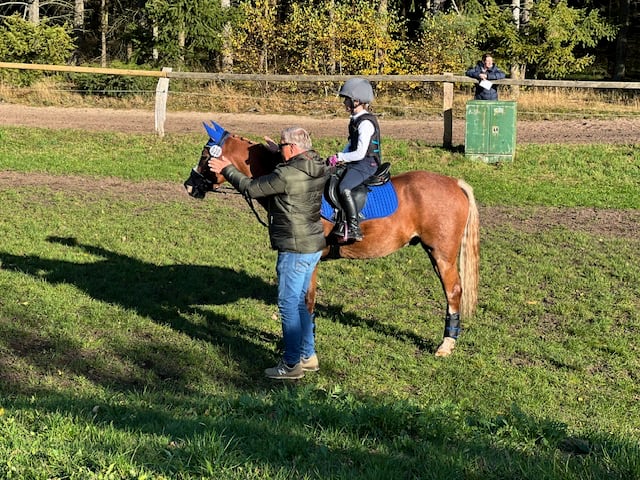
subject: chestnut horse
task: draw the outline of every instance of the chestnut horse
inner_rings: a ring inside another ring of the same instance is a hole
[[[475,312],[479,279],[479,215],[472,188],[463,180],[425,171],[411,171],[390,177],[398,198],[398,207],[394,213],[386,217],[360,221],[365,240],[339,245],[330,234],[334,224],[323,218],[325,235],[328,245],[323,253],[323,259],[335,258],[364,259],[383,257],[405,246],[420,244],[428,255],[444,290],[447,304],[443,342],[436,351],[436,356],[446,356],[452,353],[460,330],[460,319],[472,316]],[[257,177],[270,173],[281,160],[280,154],[271,152],[266,146],[232,134],[213,122],[205,127],[211,138],[201,153],[199,162],[184,185],[190,195],[196,198],[203,198],[207,191],[212,191],[225,181],[224,177],[211,171],[207,164],[211,157],[224,155],[236,168],[249,177]],[[309,311],[313,313],[316,297],[317,267],[307,293],[306,301]]]

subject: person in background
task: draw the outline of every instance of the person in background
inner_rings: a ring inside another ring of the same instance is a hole
[[[277,145],[267,137],[267,147],[273,150],[279,149],[283,160],[271,173],[255,178],[249,178],[239,171],[223,156],[209,160],[209,167],[216,173],[222,174],[240,193],[251,198],[268,197],[267,205],[270,241],[273,249],[277,250],[278,307],[282,325],[284,344],[283,356],[276,366],[265,370],[265,376],[274,379],[297,379],[304,376],[305,371],[318,371],[319,363],[315,349],[314,326],[314,317],[306,307],[305,298],[312,276],[326,243],[320,214],[322,194],[328,175],[328,169],[323,158],[313,150],[309,133],[300,127],[291,127],[281,131],[281,143]]]
[[[493,61],[493,57],[489,53],[485,53],[480,61],[473,67],[466,71],[466,75],[479,81],[475,88],[475,94],[474,99],[479,100],[498,100],[497,86],[492,82],[496,80],[504,79],[506,77],[505,73],[496,66]],[[486,88],[482,83],[486,81],[493,83],[490,88]]]
[[[343,98],[345,108],[350,114],[348,143],[343,150],[330,157],[327,162],[332,167],[339,163],[345,163],[346,171],[342,177],[338,186],[340,201],[346,215],[346,227],[344,222],[337,223],[333,233],[341,239],[360,241],[364,239],[360,228],[357,207],[351,193],[353,189],[361,184],[376,172],[381,163],[380,129],[376,116],[370,113],[368,109],[374,98],[373,89],[369,81],[363,78],[350,78],[344,83],[339,92],[339,96]]]

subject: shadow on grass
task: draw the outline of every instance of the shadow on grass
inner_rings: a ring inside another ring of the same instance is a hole
[[[38,402],[39,411],[72,412],[80,430],[86,425],[99,425],[139,434],[131,441],[141,441],[133,454],[113,437],[106,436],[83,439],[82,450],[89,453],[87,458],[73,457],[77,465],[90,465],[94,472],[99,464],[95,459],[108,459],[120,454],[126,457],[130,465],[145,468],[151,475],[171,478],[179,472],[181,478],[243,478],[243,471],[252,478],[446,479],[536,479],[597,478],[620,479],[638,478],[640,464],[637,444],[612,435],[595,433],[586,439],[570,437],[565,425],[551,419],[534,418],[513,405],[511,412],[493,417],[466,410],[452,403],[422,407],[400,400],[386,401],[305,387],[292,386],[264,395],[230,398],[170,397],[155,398],[149,393],[139,403],[115,401],[111,404],[97,404],[90,398],[51,396]],[[26,399],[13,402],[14,409],[32,409],[33,403]],[[179,407],[180,413],[162,406]]]
[[[50,391],[43,385],[43,394],[33,398],[21,389],[19,379],[3,378],[3,389],[12,394],[1,405],[10,412],[15,409],[70,415],[78,432],[97,424],[97,433],[80,439],[82,455],[73,450],[80,444],[69,444],[67,453],[75,465],[97,471],[109,468],[115,456],[160,477],[224,478],[225,473],[242,478],[238,466],[279,478],[461,478],[638,478],[638,449],[622,438],[608,438],[596,447],[597,435],[587,440],[568,438],[564,427],[552,421],[529,417],[520,411],[491,419],[449,403],[424,407],[395,399],[391,402],[296,384],[270,391],[254,377],[262,376],[256,364],[273,362],[272,353],[249,339],[265,334],[193,306],[201,304],[225,304],[245,297],[275,303],[275,288],[256,277],[227,268],[184,265],[157,266],[94,246],[77,244],[71,239],[54,238],[50,240],[103,258],[100,262],[84,264],[0,253],[2,268],[28,274],[51,283],[70,283],[98,300],[133,310],[194,339],[224,347],[238,367],[237,372],[219,379],[253,393],[242,395],[203,396],[190,391],[184,369],[198,371],[202,366],[190,364],[179,346],[150,331],[134,338],[117,353],[124,365],[131,361],[154,375],[137,379],[128,372],[101,368],[97,357],[105,351],[82,351],[73,337],[48,338],[31,317],[15,318],[6,344],[43,372],[70,371],[117,391],[123,385],[126,393],[96,398],[73,389]],[[414,336],[327,306],[322,313],[346,325],[365,326],[408,339],[427,349],[433,346]],[[112,427],[129,433],[130,442],[140,442],[131,452],[131,444],[122,444],[122,437],[108,433]],[[195,310],[206,319],[206,323],[192,323],[182,313]],[[74,473],[58,466],[56,475]],[[111,324],[102,334],[113,333]]]
[[[228,378],[217,378],[238,385],[253,385],[260,367],[274,362],[273,353],[252,340],[261,339],[269,343],[277,343],[279,338],[199,307],[199,305],[227,305],[243,298],[254,298],[274,305],[277,297],[276,287],[244,272],[221,267],[197,265],[155,265],[92,245],[79,244],[72,238],[50,237],[49,241],[85,251],[103,259],[95,262],[82,263],[0,253],[1,268],[27,274],[52,284],[71,284],[96,300],[120,306],[199,341],[204,341],[216,346],[238,366],[236,374],[228,373]],[[143,330],[133,327],[127,342],[108,342],[109,330],[117,327],[117,319],[105,326],[105,331],[91,332],[100,344],[103,337],[113,352],[106,352],[99,346],[92,350],[83,349],[60,328],[60,336],[49,336],[34,319],[26,317],[8,324],[9,333],[6,342],[18,355],[43,371],[70,370],[95,382],[123,389],[141,387],[153,380],[172,383],[174,387],[187,388],[188,368],[201,368],[203,365],[188,365],[193,362],[185,351],[156,329]],[[110,355],[118,356],[110,366],[105,360]],[[80,322],[77,328],[88,328]],[[194,316],[199,318],[197,322],[191,321]],[[82,312],[76,314],[82,320]]]
[[[419,350],[427,352],[434,353],[439,345],[434,339],[428,339],[418,335],[410,330],[404,329],[369,318],[363,318],[352,313],[344,311],[343,306],[324,305],[318,304],[316,308],[317,315],[326,320],[332,320],[343,325],[351,327],[366,327],[376,333],[386,336],[413,343]],[[441,333],[444,322],[440,324],[442,327],[438,328],[437,332]]]
[[[262,329],[249,327],[228,317],[208,310],[205,306],[232,304],[240,299],[253,298],[275,306],[277,299],[277,287],[244,272],[222,267],[199,265],[156,265],[97,246],[78,243],[75,238],[48,237],[50,243],[81,250],[101,259],[85,263],[0,253],[1,268],[26,274],[53,284],[71,284],[94,299],[132,311],[160,325],[168,325],[175,331],[217,347],[220,353],[218,361],[227,362],[207,372],[203,372],[202,353],[192,356],[185,346],[157,330],[123,325],[122,329],[133,329],[129,332],[111,331],[119,325],[117,309],[108,313],[104,328],[95,327],[95,321],[82,322],[83,311],[69,312],[78,316],[78,328],[94,328],[86,335],[94,338],[95,347],[86,348],[62,327],[53,336],[31,312],[3,327],[6,345],[13,351],[13,355],[27,361],[43,376],[56,371],[67,372],[82,376],[95,383],[122,390],[141,388],[161,382],[168,387],[187,390],[203,376],[213,378],[216,383],[234,385],[244,388],[261,388],[267,385],[261,370],[275,361],[273,351],[263,344],[280,345],[281,338]],[[337,306],[317,305],[318,316],[352,327],[365,327],[376,333],[411,342],[420,350],[434,352],[437,344],[410,331],[369,319],[364,319]],[[1,378],[10,391],[27,393],[29,382],[25,382],[20,371],[7,359],[0,358]]]

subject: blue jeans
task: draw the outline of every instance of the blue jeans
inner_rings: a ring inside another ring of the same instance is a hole
[[[314,316],[308,312],[305,301],[305,296],[308,289],[312,274],[321,256],[321,252],[309,253],[278,252],[276,268],[278,279],[278,306],[282,324],[284,344],[284,353],[283,358],[286,363],[292,365],[298,363],[302,357],[308,358],[315,353],[314,326]]]

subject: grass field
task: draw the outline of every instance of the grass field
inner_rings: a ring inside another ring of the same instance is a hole
[[[240,197],[232,193],[211,195],[201,202],[188,198],[180,189],[205,140],[202,135],[155,137],[5,127],[0,134],[0,479],[299,479],[640,479],[640,314],[640,237],[575,227],[570,222],[527,230],[505,220],[481,227],[481,277],[478,314],[467,321],[454,355],[446,359],[433,357],[442,334],[445,300],[428,260],[419,248],[406,248],[382,260],[324,262],[320,269],[317,338],[321,370],[286,385],[263,378],[262,371],[278,359],[280,331],[276,305],[275,253],[269,249],[267,235]],[[395,172],[421,168],[461,177],[473,185],[483,212],[512,211],[514,216],[538,207],[605,209],[637,219],[640,208],[640,149],[636,146],[519,146],[517,161],[496,165],[468,162],[463,156],[424,144],[389,140],[385,146]],[[317,142],[319,152],[331,151],[340,141],[328,139]]]

